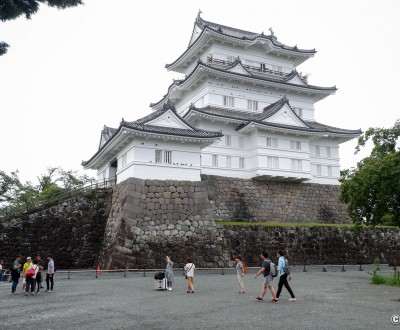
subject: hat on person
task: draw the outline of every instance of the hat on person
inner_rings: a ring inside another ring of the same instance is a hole
[[[31,260],[31,257],[27,257],[27,260]]]

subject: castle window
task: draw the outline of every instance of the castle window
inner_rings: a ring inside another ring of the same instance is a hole
[[[128,154],[124,153],[121,158],[121,166],[122,168],[126,166],[127,160],[127,155]]]
[[[303,170],[302,169],[302,161],[297,159],[292,159],[291,162],[291,166],[292,170],[299,171]]]
[[[239,157],[239,168],[244,169],[245,165],[245,159],[241,157],[240,159]]]
[[[247,100],[247,108],[248,110],[252,110],[257,111],[258,109],[258,101],[252,100]]]
[[[155,150],[155,163],[161,163],[162,161],[162,150]]]
[[[297,116],[302,117],[303,117],[303,109],[298,107],[293,107],[293,111],[295,112]]]
[[[290,143],[290,149],[295,150],[301,150],[301,142],[299,141],[295,141],[291,140]]]
[[[226,167],[229,168],[231,167],[231,156],[226,156]]]
[[[331,149],[328,145],[326,148],[326,156],[330,158],[331,156]]]
[[[244,148],[244,137],[243,136],[239,136],[239,146],[240,148]]]
[[[164,163],[169,164],[171,164],[172,160],[172,151],[164,151]]]
[[[279,162],[278,157],[268,156],[267,157],[267,167],[272,168],[278,168],[279,166]]]
[[[166,150],[155,150],[155,163],[160,163],[171,164],[172,162],[172,151]]]
[[[328,174],[329,177],[332,177],[332,166],[327,166]]]
[[[230,147],[231,145],[231,135],[225,135],[225,145]]]
[[[230,107],[234,107],[234,97],[228,96],[224,96],[223,99],[223,105],[226,106]]]
[[[315,146],[315,154],[316,156],[320,156],[320,146]]]
[[[318,176],[321,176],[321,165],[316,165],[317,173]]]
[[[218,167],[218,155],[212,155],[212,166],[217,167]]]
[[[269,147],[277,148],[278,146],[278,140],[275,138],[267,137],[266,140],[266,145]]]

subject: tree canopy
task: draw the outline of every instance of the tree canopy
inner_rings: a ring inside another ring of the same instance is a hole
[[[0,0],[0,20],[4,22],[9,20],[13,20],[19,17],[24,15],[27,19],[31,19],[32,15],[36,14],[39,9],[40,4],[44,4],[50,7],[54,7],[58,9],[65,9],[70,7],[74,7],[79,5],[83,5],[83,0]],[[4,42],[0,42],[0,56],[5,54],[9,48],[8,44]]]
[[[365,224],[370,225],[389,225],[400,226],[400,149],[398,146],[400,134],[400,120],[398,120],[392,128],[370,128],[359,138],[355,153],[357,154],[370,140],[373,144],[373,148],[370,155],[359,162],[355,168],[345,170],[341,172],[341,193],[340,197],[341,201],[348,204],[348,212],[353,222],[357,225]]]
[[[49,167],[46,172],[37,177],[38,184],[34,185],[30,182],[22,183],[19,178],[18,171],[8,174],[0,170],[0,215],[5,214],[11,210],[25,209],[40,204],[44,204],[53,200],[83,186],[91,180],[87,175],[81,175],[74,171],[69,170],[67,171],[57,167]]]

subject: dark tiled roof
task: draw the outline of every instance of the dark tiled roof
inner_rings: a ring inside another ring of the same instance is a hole
[[[135,122],[122,122],[121,126],[133,129],[137,131],[153,133],[167,135],[172,135],[189,137],[204,138],[214,138],[223,136],[222,132],[216,132],[208,131],[197,129],[193,130],[189,129],[185,129],[169,127],[158,126],[152,125],[139,124]]]
[[[237,72],[232,72],[225,70],[227,69],[218,68],[209,64],[204,63],[203,61],[199,60],[197,65],[193,71],[186,77],[186,79],[181,81],[180,84],[184,83],[193,73],[197,68],[200,65],[218,71],[223,72],[227,72],[236,75],[244,77],[251,78],[263,81],[278,83],[280,83],[286,85],[308,89],[306,88],[322,91],[335,91],[337,90],[336,86],[328,87],[323,87],[306,84],[304,86],[287,82],[286,80],[290,80],[297,74],[293,72],[288,75],[285,80],[277,79],[266,77],[262,77],[258,75],[257,76],[251,75],[251,77],[248,76]]]
[[[101,132],[100,140],[99,145],[99,149],[100,149],[102,145],[102,141],[104,141],[104,143],[103,144],[108,141],[117,130],[117,129],[109,127],[105,125],[104,125],[103,129]]]
[[[214,31],[224,35],[229,36],[236,38],[241,39],[255,40],[257,38],[261,38],[270,40],[273,44],[273,45],[282,49],[287,50],[294,51],[300,53],[312,54],[316,53],[316,49],[300,49],[296,46],[288,46],[282,43],[277,40],[276,36],[272,35],[265,35],[262,33],[257,33],[243,30],[231,27],[208,21],[204,20],[198,15],[195,22],[202,30],[206,29],[207,27]]]
[[[200,60],[198,60],[196,67],[192,71],[184,80],[180,80],[171,84],[168,89],[168,94],[164,95],[162,99],[155,103],[151,103],[150,106],[153,107],[161,103],[168,96],[169,92],[173,85],[179,86],[183,84],[190,79],[191,76],[195,73],[197,69],[201,66],[220,72],[227,73],[241,77],[251,79],[255,79],[261,81],[271,82],[303,89],[305,90],[310,89],[318,91],[322,91],[333,92],[337,90],[336,86],[328,87],[321,87],[307,84],[303,85],[296,84],[285,81],[291,79],[298,73],[296,72],[292,73],[284,80],[277,79],[259,76],[259,75],[255,76],[250,73],[249,72],[250,76],[241,73],[228,71],[225,69],[218,68],[209,64],[207,64]],[[228,70],[231,68],[229,66]]]
[[[106,142],[100,146],[97,152],[87,161],[83,161],[81,165],[85,166],[91,162],[121,130],[123,127],[128,128],[139,132],[159,134],[164,135],[168,135],[197,138],[202,139],[209,139],[221,137],[223,136],[222,131],[210,131],[198,129],[192,126],[176,113],[174,105],[168,99],[168,103],[164,104],[163,109],[156,111],[149,115],[132,122],[127,122],[123,118],[118,129],[116,129],[105,126],[104,127],[101,133],[102,136],[107,136]],[[145,123],[157,118],[168,110],[172,110],[182,122],[192,129],[185,129],[152,125],[146,125]]]
[[[201,108],[197,108],[192,105],[184,117],[185,119],[191,111],[202,113],[218,117],[242,121],[242,123],[235,129],[239,130],[252,123],[257,123],[266,126],[295,130],[319,133],[327,133],[342,134],[357,135],[361,134],[361,130],[350,130],[338,128],[322,124],[322,123],[308,121],[304,121],[293,112],[293,114],[303,122],[306,127],[294,126],[275,123],[267,123],[263,121],[277,112],[286,104],[290,105],[286,97],[285,97],[265,108],[263,112],[255,114],[253,113],[247,113],[243,111],[239,111],[209,106]]]
[[[194,32],[196,25],[202,30],[202,34],[207,29],[211,30],[220,34],[242,40],[248,40],[252,41],[259,38],[270,40],[273,45],[284,50],[287,50],[299,53],[305,55],[314,55],[317,51],[314,49],[300,49],[296,46],[288,46],[282,43],[277,40],[276,36],[272,35],[265,35],[262,33],[256,33],[238,29],[215,23],[203,20],[198,14],[193,27]],[[194,42],[190,42],[186,51],[182,54],[173,62],[165,65],[166,68],[170,67],[174,64],[188,52],[200,37],[200,35]]]

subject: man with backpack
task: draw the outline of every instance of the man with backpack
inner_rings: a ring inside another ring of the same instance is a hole
[[[271,302],[277,303],[278,301],[272,282],[273,282],[273,277],[277,276],[276,266],[268,258],[268,254],[264,251],[263,250],[260,257],[262,261],[262,265],[259,271],[256,273],[255,278],[256,278],[262,273],[263,273],[264,279],[263,287],[260,296],[256,298],[259,301],[263,301],[265,295],[267,290],[267,288],[269,288],[272,298],[271,297]]]
[[[279,279],[277,295],[276,296],[278,300],[283,286],[285,286],[289,293],[291,297],[288,301],[296,301],[295,295],[294,294],[288,282],[288,278],[291,279],[290,274],[289,265],[287,260],[284,255],[284,251],[278,251],[277,254],[278,259],[279,257],[278,263]]]

